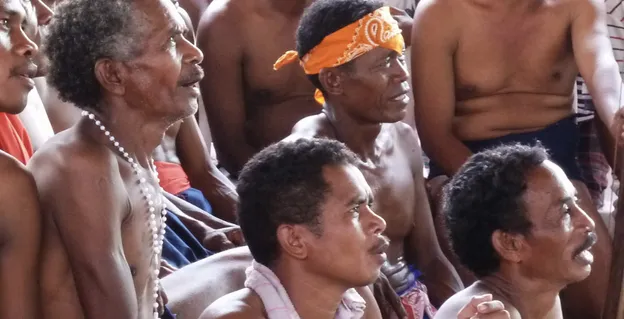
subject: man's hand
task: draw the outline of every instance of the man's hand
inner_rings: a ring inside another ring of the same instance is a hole
[[[614,117],[613,122],[610,129],[612,135],[618,146],[624,146],[624,107],[622,107],[615,113]]]
[[[405,44],[406,48],[411,45],[411,35],[413,19],[406,11],[390,6],[390,12],[395,20],[397,21],[402,32],[403,38],[404,36]]]
[[[372,291],[382,314],[382,318],[403,318],[407,315],[399,297],[385,275],[380,272],[380,276],[373,284]]]
[[[159,276],[161,279],[171,274],[177,270],[177,268],[167,262],[166,260],[162,259],[161,258],[161,263]]]
[[[472,297],[471,301],[458,312],[457,319],[510,319],[510,315],[508,311],[506,311],[503,303],[497,300],[492,300],[492,294],[485,294],[487,295],[476,296]]]
[[[157,301],[158,305],[158,312],[161,317],[164,313],[166,304],[168,303],[168,299],[166,294],[163,288],[161,283],[159,283],[158,288],[159,288]]]
[[[240,246],[244,245],[245,243],[240,227],[229,227],[225,228],[207,231],[202,243],[205,248],[210,250],[216,253]]]

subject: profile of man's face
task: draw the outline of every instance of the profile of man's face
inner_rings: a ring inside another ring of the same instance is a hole
[[[330,188],[325,201],[321,208],[321,226],[322,234],[311,242],[308,261],[316,271],[323,272],[325,276],[333,278],[353,287],[366,285],[371,283],[378,277],[381,266],[386,259],[385,252],[388,243],[381,235],[386,226],[385,221],[371,210],[372,192],[361,172],[354,165],[326,166],[322,172]]]
[[[344,91],[349,100],[348,104],[358,108],[351,111],[358,114],[366,120],[374,122],[399,122],[405,117],[410,99],[409,95],[410,87],[408,81],[408,73],[403,56],[392,50],[378,47],[352,61],[350,67],[351,71],[343,82]]]
[[[183,35],[187,27],[178,10],[170,0],[160,0],[158,1],[138,1],[134,20],[138,27],[139,33],[137,41],[141,41],[141,52],[138,56],[127,63],[133,71],[128,73],[126,93],[152,108],[154,112],[159,112],[163,117],[180,119],[194,114],[198,107],[197,100],[199,93],[198,81],[204,76],[199,64],[203,58],[201,51],[190,42]]]
[[[560,167],[550,161],[546,161],[537,168],[531,171],[527,177],[527,188],[523,199],[527,209],[527,215],[532,224],[532,228],[529,235],[525,237],[528,248],[524,265],[526,271],[535,276],[556,282],[566,284],[582,280],[590,274],[593,257],[589,248],[595,243],[594,225],[593,220],[579,207],[575,188]]]
[[[22,111],[26,105],[28,93],[34,88],[33,78],[37,72],[37,68],[33,61],[34,56],[38,53],[38,47],[33,41],[36,35],[37,29],[36,13],[30,1],[22,0],[0,0],[0,111],[16,114]]]

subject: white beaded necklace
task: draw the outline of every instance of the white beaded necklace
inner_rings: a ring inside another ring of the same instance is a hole
[[[143,195],[148,207],[148,221],[147,225],[150,232],[150,236],[152,240],[153,266],[150,272],[154,285],[153,288],[153,304],[154,318],[159,319],[158,308],[159,305],[157,301],[159,294],[159,278],[161,255],[164,241],[166,216],[167,212],[165,203],[162,201],[163,195],[162,196],[163,189],[159,186],[158,195],[161,197],[162,207],[161,217],[157,215],[154,205],[155,196],[145,184],[147,181],[145,177],[139,177],[139,185],[142,196]],[[81,115],[93,121],[110,141],[117,149],[122,157],[131,165],[134,172],[137,177],[144,171],[140,166],[125,150],[116,139],[96,117],[95,115],[87,111],[83,111]],[[149,170],[155,178],[157,182],[159,182],[157,170]],[[160,230],[157,226],[157,217],[160,217]],[[153,158],[151,162],[153,168],[154,164]]]

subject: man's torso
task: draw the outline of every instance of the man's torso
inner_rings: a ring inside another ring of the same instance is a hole
[[[373,193],[373,211],[385,219],[387,226],[384,234],[390,238],[390,246],[387,253],[388,261],[382,268],[395,290],[402,290],[414,280],[414,276],[407,267],[407,263],[404,259],[404,241],[413,228],[416,200],[425,200],[415,198],[414,167],[409,147],[410,141],[405,140],[414,136],[406,137],[400,130],[409,129],[405,123],[384,124],[376,142],[375,149],[379,151],[378,159],[374,160],[360,158],[358,167],[364,176]],[[295,137],[299,136],[310,137],[326,137],[341,140],[324,113],[302,120],[311,129],[293,133]]]
[[[287,17],[260,4],[256,1],[246,0],[229,0],[231,8],[229,14],[240,15],[236,20],[245,25],[239,29],[243,32],[241,40],[243,53],[243,73],[246,120],[246,133],[249,140],[256,148],[264,147],[287,136],[296,122],[306,116],[321,112],[321,106],[315,102],[313,96],[315,88],[307,78],[302,69],[297,64],[289,65],[277,71],[273,70],[273,66],[276,60],[284,53],[295,48],[295,34],[300,17]]]
[[[455,90],[456,102],[454,130],[460,140],[475,140],[492,138],[508,134],[540,129],[572,114],[575,78],[578,73],[572,49],[571,32],[571,20],[573,1],[567,0],[520,2],[516,8],[499,6],[494,2],[475,0],[464,0],[454,5],[457,11],[452,16],[460,18],[456,23],[457,34],[454,55]]]
[[[133,172],[130,165],[102,145],[94,145],[92,141],[87,141],[75,127],[54,137],[36,156],[42,161],[67,161],[71,166],[72,156],[85,156],[85,153],[95,152],[109,155],[101,157],[101,161],[92,162],[94,166],[111,166],[111,178],[107,186],[125,208],[123,212],[111,212],[109,219],[112,227],[119,227],[121,235],[121,248],[133,280],[136,293],[136,302],[139,306],[139,318],[151,318],[152,310],[152,285],[151,272],[153,267],[152,246],[152,238],[147,227],[147,205],[138,185],[138,177]],[[43,233],[41,263],[46,266],[41,268],[41,288],[43,304],[44,318],[84,318],[83,312],[76,284],[76,279],[71,266],[85,261],[71,260],[68,251],[67,245],[75,245],[81,243],[64,243],[53,216],[64,212],[51,212],[53,205],[45,205],[57,197],[57,192],[78,191],[65,189],[61,186],[53,189],[45,187],[40,189],[43,211]],[[98,194],[82,194],[82,200],[89,201],[89,196],[98,196]],[[154,181],[147,181],[152,189],[158,189]],[[161,207],[160,199],[154,199],[156,207]],[[53,173],[49,173],[48,180],[54,180]],[[104,255],[114,252],[100,251]],[[95,183],[99,181],[85,181],[85,183]],[[48,168],[53,168],[54,164]]]

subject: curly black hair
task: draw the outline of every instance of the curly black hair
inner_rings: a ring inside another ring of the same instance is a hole
[[[526,207],[522,197],[527,187],[527,174],[548,159],[547,151],[539,145],[529,146],[514,144],[494,148],[474,154],[461,168],[444,188],[443,209],[449,234],[453,249],[462,263],[478,277],[484,277],[499,269],[500,259],[491,242],[492,235],[496,230],[516,234],[529,234],[532,225],[526,214]]]
[[[50,70],[48,76],[48,82],[59,91],[59,96],[61,100],[72,103],[80,108],[96,110],[102,97],[101,88],[96,78],[94,69],[97,61],[103,58],[108,58],[120,60],[129,60],[139,52],[140,41],[136,41],[137,32],[133,14],[135,0],[72,0],[62,2],[56,9],[55,15],[49,27],[49,33],[44,42],[45,52],[50,61]]]
[[[384,6],[384,3],[378,0],[317,0],[310,5],[304,12],[299,24],[296,35],[296,50],[301,58],[324,40],[325,37],[335,32],[360,19],[366,15]],[[322,86],[318,78],[318,74],[307,76],[317,89],[323,90]]]
[[[305,225],[319,237],[322,233],[320,226],[321,207],[330,188],[323,175],[323,168],[332,165],[355,165],[356,156],[343,144],[335,140],[314,138],[279,142],[268,147],[257,154],[244,166],[239,177],[237,189],[239,195],[238,214],[238,221],[252,255],[257,262],[269,266],[279,257],[280,251],[277,236],[277,227],[282,224]]]

